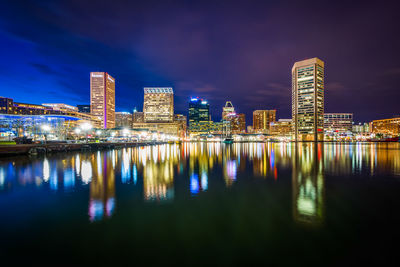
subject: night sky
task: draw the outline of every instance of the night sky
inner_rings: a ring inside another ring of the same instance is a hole
[[[0,95],[12,98],[17,102],[44,103],[88,104],[90,95],[89,71],[106,71],[116,79],[116,111],[130,111],[135,107],[141,110],[143,102],[143,86],[172,86],[175,92],[175,112],[187,115],[187,108],[190,97],[198,96],[209,100],[213,120],[219,120],[225,100],[231,100],[237,111],[247,114],[247,125],[252,123],[252,111],[256,109],[277,109],[277,118],[291,118],[291,70],[293,62],[317,56],[325,62],[325,112],[353,112],[355,122],[390,117],[400,113],[400,6],[393,1],[282,1],[118,1],[114,0],[100,1],[69,0],[65,1],[29,1],[7,0],[1,2],[0,17],[1,58],[0,63]]]

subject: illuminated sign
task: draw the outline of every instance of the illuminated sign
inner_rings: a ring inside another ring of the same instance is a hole
[[[93,72],[91,76],[97,78],[102,78],[105,76],[102,74],[95,74]]]

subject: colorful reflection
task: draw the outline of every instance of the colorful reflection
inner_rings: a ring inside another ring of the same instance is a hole
[[[269,180],[273,182],[285,179],[292,179],[293,211],[295,220],[315,225],[322,222],[324,215],[324,179],[325,175],[340,176],[365,176],[378,178],[387,175],[400,177],[400,143],[326,143],[317,145],[312,143],[236,143],[229,145],[214,143],[196,142],[198,143],[169,144],[120,149],[116,150],[58,154],[32,157],[17,157],[10,159],[0,159],[0,194],[16,190],[35,190],[39,188],[54,192],[69,193],[80,190],[86,190],[89,196],[88,211],[90,221],[102,220],[111,217],[115,211],[118,188],[130,188],[133,194],[140,194],[140,200],[150,204],[165,203],[172,203],[178,194],[185,193],[193,197],[202,194],[207,194],[219,184],[228,187],[235,187],[238,181],[252,178]]]
[[[112,156],[110,161],[109,155],[114,153],[114,150],[104,155],[98,154],[92,157],[90,162],[94,167],[89,169],[93,171],[92,179],[90,185],[89,215],[90,222],[96,221],[111,217],[114,211],[115,207],[115,173],[112,167]]]
[[[323,151],[323,145],[312,143],[306,145],[299,142],[295,147],[294,155],[293,159],[292,178],[293,210],[293,214],[295,221],[312,225],[320,224],[323,220],[324,216],[324,190]]]

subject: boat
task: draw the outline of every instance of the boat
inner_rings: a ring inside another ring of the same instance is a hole
[[[174,142],[177,144],[181,144],[183,142],[179,140],[178,140]]]
[[[168,141],[168,144],[174,144],[174,141]]]
[[[232,144],[234,140],[234,139],[230,137],[226,137],[228,138],[225,138],[223,142],[226,144]]]

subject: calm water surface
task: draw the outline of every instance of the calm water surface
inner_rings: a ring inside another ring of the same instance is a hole
[[[56,266],[62,263],[71,264],[114,265],[120,263],[131,265],[191,265],[195,264],[220,265],[271,263],[286,265],[351,265],[363,263],[389,264],[396,263],[399,246],[400,178],[400,143],[315,144],[271,143],[252,143],[228,145],[209,143],[183,143],[105,151],[58,154],[43,156],[0,159],[0,260],[4,263],[44,263]]]

